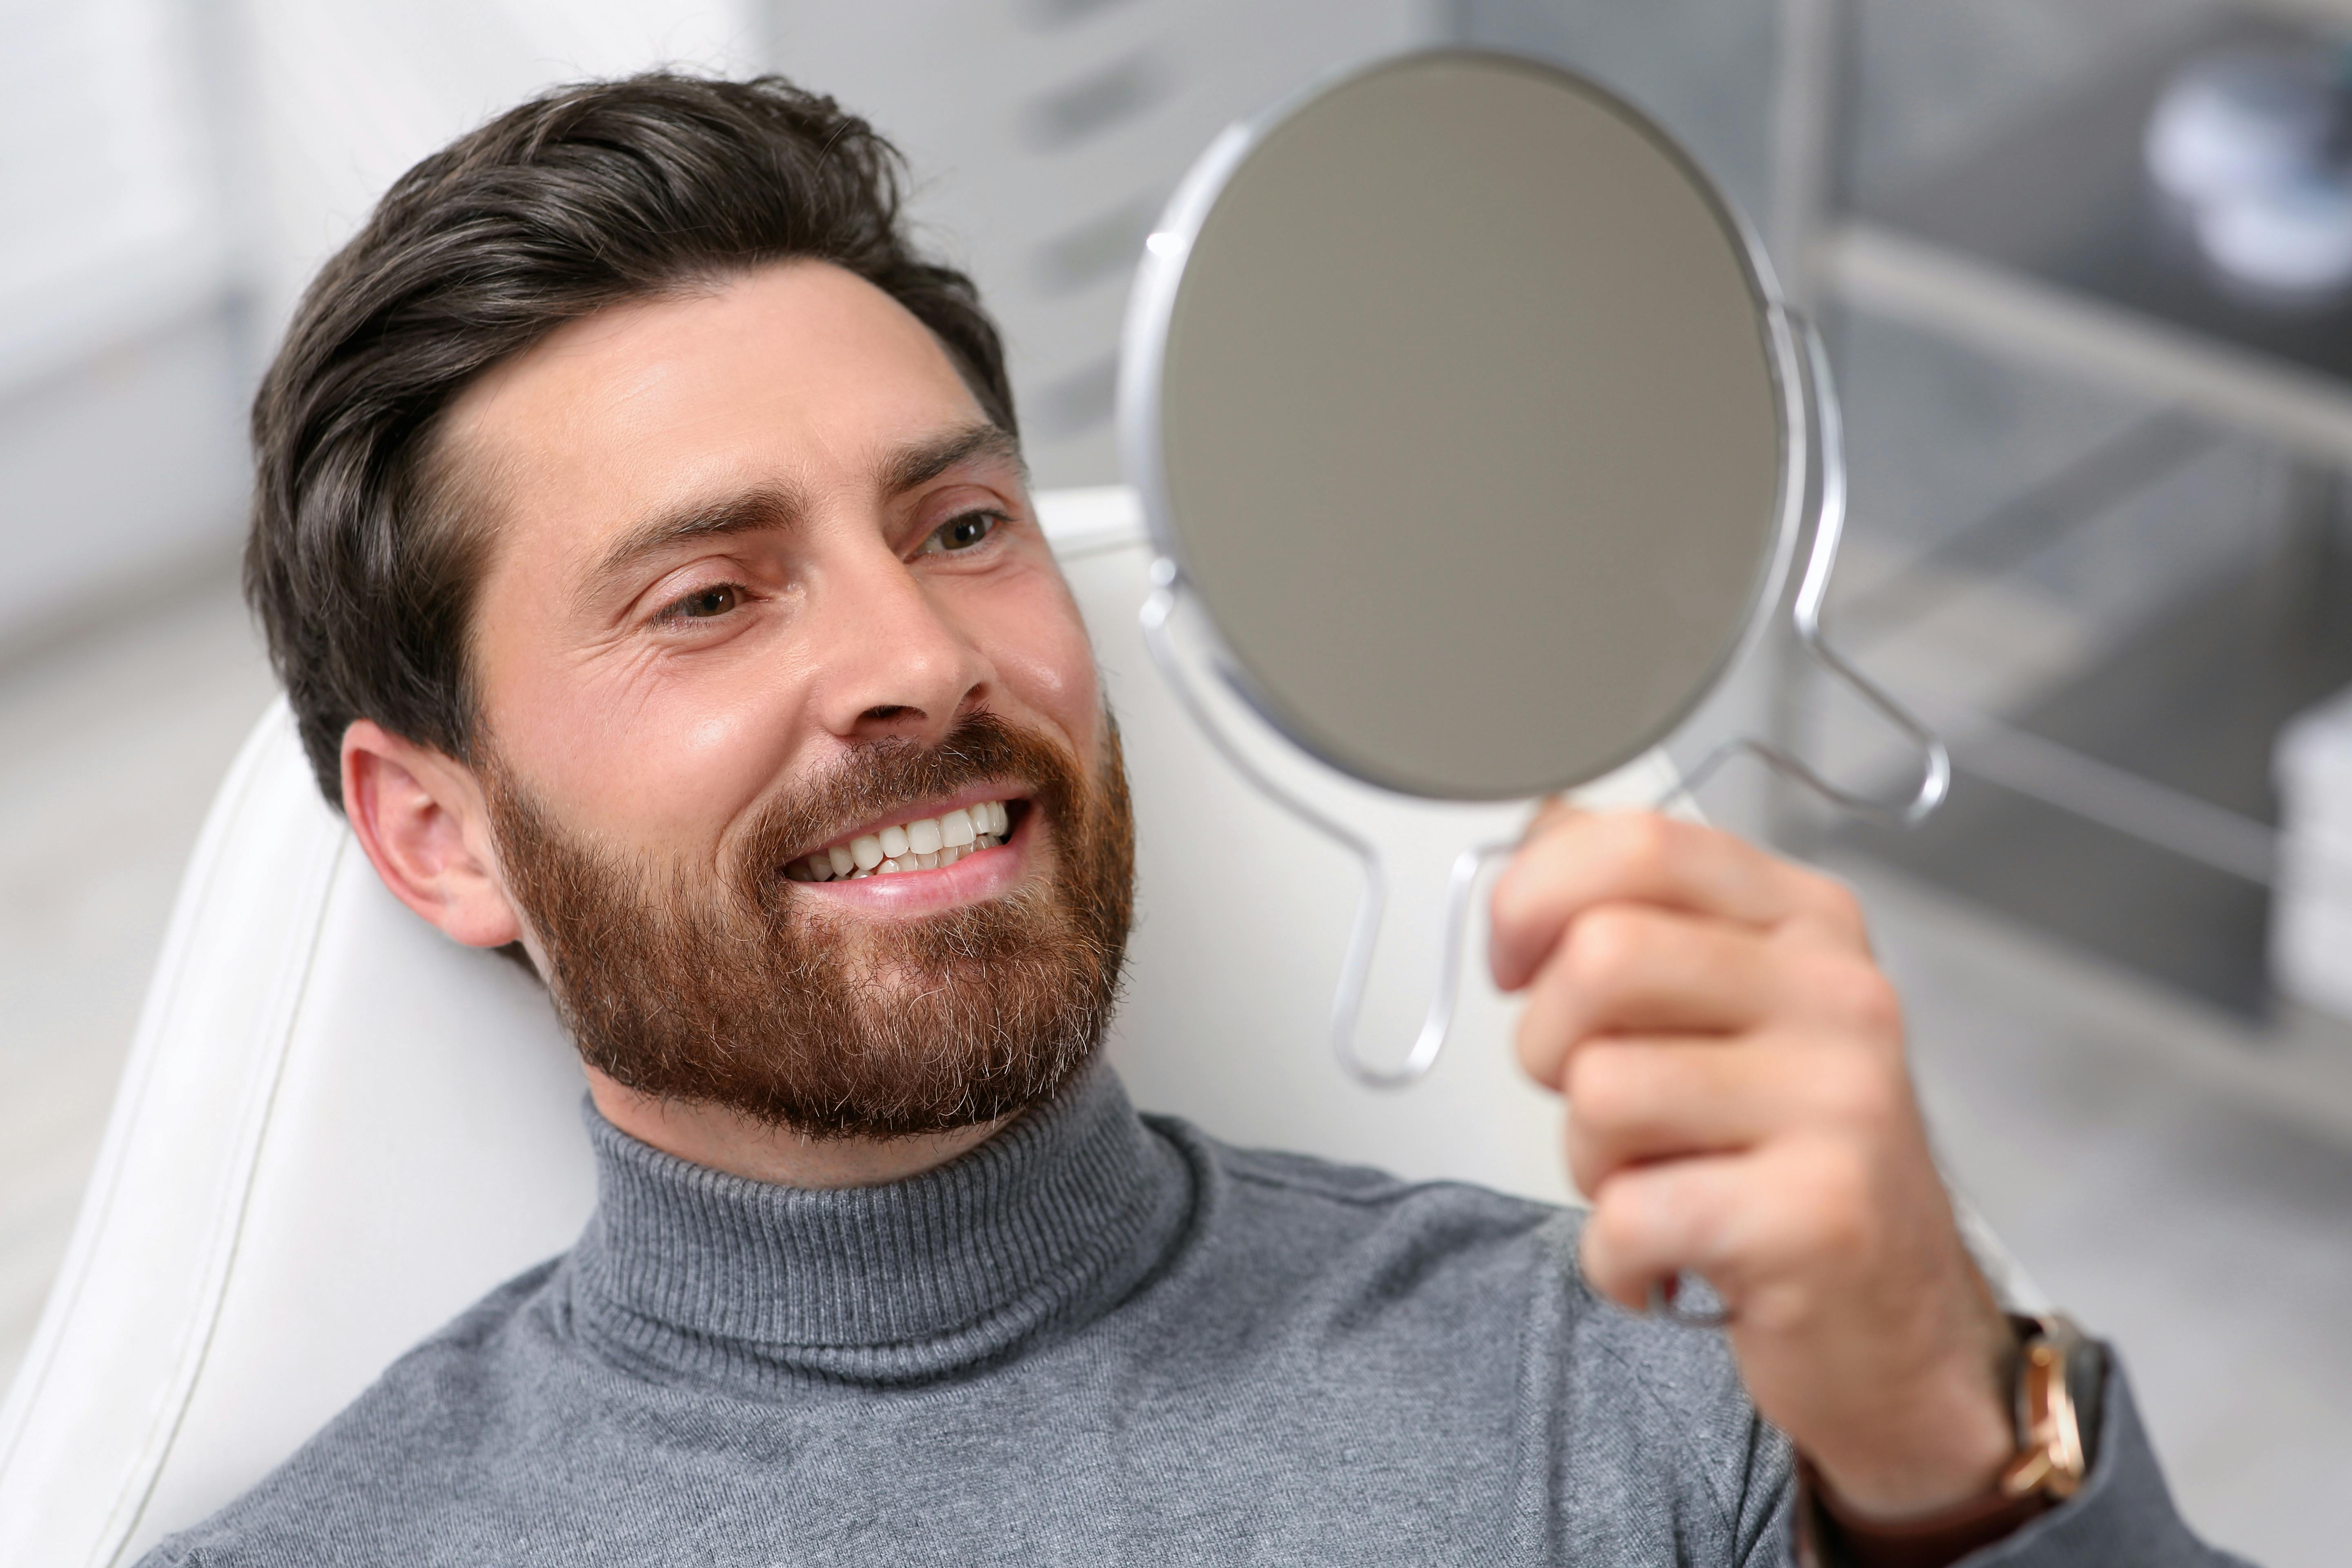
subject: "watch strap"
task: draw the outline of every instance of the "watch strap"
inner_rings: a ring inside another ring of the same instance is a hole
[[[2042,1495],[2010,1496],[1995,1490],[1929,1515],[1896,1521],[1868,1520],[1847,1511],[1806,1459],[1799,1458],[1798,1562],[1809,1568],[1945,1568],[2005,1538],[2054,1504]]]

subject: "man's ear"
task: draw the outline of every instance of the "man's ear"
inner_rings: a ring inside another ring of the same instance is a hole
[[[347,728],[341,747],[342,794],[346,816],[380,879],[404,904],[451,938],[472,947],[499,947],[522,938],[522,925],[497,870],[487,805],[473,773],[445,754],[394,736],[370,720],[357,720]]]

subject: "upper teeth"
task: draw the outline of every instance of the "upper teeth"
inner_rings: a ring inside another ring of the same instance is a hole
[[[848,879],[950,866],[966,855],[1002,844],[1009,832],[1009,810],[1004,801],[993,801],[889,826],[814,853],[787,866],[785,876],[799,882]]]

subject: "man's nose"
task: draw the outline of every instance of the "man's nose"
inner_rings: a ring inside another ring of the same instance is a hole
[[[814,686],[817,717],[828,731],[845,741],[868,741],[898,736],[926,741],[941,740],[967,710],[981,704],[992,676],[987,660],[962,628],[951,622],[908,563],[884,550],[836,563],[822,593],[810,645],[815,667]]]

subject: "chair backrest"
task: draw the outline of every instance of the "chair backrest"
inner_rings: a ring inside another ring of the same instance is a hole
[[[266,713],[223,786],[188,871],[64,1269],[0,1415],[0,1563],[73,1568],[123,1563],[249,1487],[411,1344],[502,1279],[571,1244],[593,1203],[578,1066],[537,986],[508,963],[448,942],[398,905],[314,789],[282,704]],[[1507,1003],[1474,976],[1448,1060],[1414,1093],[1381,1096],[1342,1079],[1323,1047],[1324,1018],[1358,888],[1353,862],[1252,791],[1192,727],[1149,665],[1135,625],[1149,560],[1129,495],[1115,489],[1041,497],[1041,510],[1093,634],[1124,734],[1139,823],[1139,909],[1129,994],[1112,1050],[1138,1102],[1189,1115],[1219,1135],[1563,1198],[1555,1108],[1509,1065]],[[1593,792],[1603,801],[1654,800],[1672,775],[1652,758]],[[1445,810],[1422,810],[1399,829],[1441,839],[1462,829]],[[1402,1038],[1408,1021],[1375,1008],[1369,1033]]]

